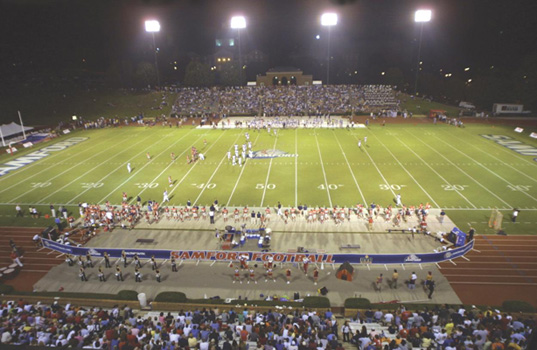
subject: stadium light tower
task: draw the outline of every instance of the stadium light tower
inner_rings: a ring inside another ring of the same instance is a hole
[[[160,89],[160,81],[157,54],[158,50],[156,46],[155,39],[155,33],[161,32],[160,31],[160,23],[156,20],[146,20],[145,23],[145,28],[146,32],[151,33],[153,38],[153,45],[155,61],[155,66],[157,78],[157,85]]]
[[[418,82],[420,66],[420,58],[421,52],[422,36],[424,23],[430,22],[432,17],[432,11],[427,9],[420,9],[415,12],[414,22],[420,23],[420,35],[419,40],[418,53],[416,71],[414,90],[414,95],[418,94],[417,93]]]
[[[327,53],[328,57],[327,58],[327,85],[329,85],[330,63],[330,39],[331,27],[337,25],[338,21],[338,15],[335,13],[325,13],[321,15],[321,25],[324,26],[328,27],[328,41],[327,46],[328,44]]]
[[[231,19],[230,23],[230,27],[233,29],[237,29],[238,37],[238,47],[239,55],[240,81],[242,85],[242,78],[243,72],[241,52],[241,47],[240,30],[246,28],[246,20],[244,16],[233,16]]]

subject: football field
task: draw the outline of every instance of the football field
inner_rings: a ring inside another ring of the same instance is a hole
[[[537,148],[537,142],[526,134],[514,133],[513,128],[474,124],[461,128],[440,124],[407,124],[373,125],[367,128],[343,129],[281,129],[276,133],[249,131],[253,151],[259,156],[277,155],[273,158],[247,159],[242,166],[230,164],[226,152],[234,153],[234,144],[245,144],[245,129],[214,130],[210,129],[154,127],[122,127],[76,132],[9,158],[2,157],[1,169],[10,168],[17,158],[75,137],[78,142],[0,176],[0,225],[46,226],[54,221],[44,218],[50,204],[67,206],[76,216],[79,202],[120,205],[124,191],[133,203],[139,195],[145,203],[149,199],[162,202],[164,190],[168,191],[171,206],[184,206],[189,199],[193,204],[209,206],[216,198],[222,206],[275,207],[279,202],[286,207],[306,206],[346,207],[374,202],[383,206],[394,205],[394,199],[398,193],[407,206],[429,203],[434,208],[442,208],[464,230],[469,223],[485,234],[492,207],[500,209],[504,215],[503,226],[508,234],[531,234],[537,224],[537,163],[532,155],[523,155],[498,143],[488,135],[501,135],[520,142],[520,146]],[[189,164],[185,161],[194,146],[206,159]],[[39,219],[30,218],[28,206],[36,206],[42,215]],[[517,223],[513,224],[509,218],[514,207],[521,210]],[[25,216],[16,218],[15,204],[21,205]],[[174,162],[171,158],[172,152],[177,156]]]

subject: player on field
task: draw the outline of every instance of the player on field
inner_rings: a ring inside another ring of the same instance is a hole
[[[167,202],[169,202],[169,199],[167,190],[164,190],[163,194],[163,198],[162,203]]]
[[[148,151],[146,154],[146,156],[149,162],[151,160],[151,156]]]
[[[361,141],[359,138],[358,143],[358,147],[361,148]]]
[[[168,179],[169,187],[172,187],[173,185],[173,181],[171,176],[168,176]]]
[[[127,167],[128,173],[131,173],[132,169],[131,168],[131,164],[129,163],[127,163]]]
[[[176,157],[174,153],[175,152],[171,152],[170,156],[172,161],[175,161]]]

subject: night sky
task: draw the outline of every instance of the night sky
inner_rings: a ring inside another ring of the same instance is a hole
[[[460,72],[465,67],[484,69],[492,65],[508,67],[518,65],[525,56],[537,53],[537,6],[535,1],[466,0],[434,1],[375,0],[361,1],[340,0],[326,1],[302,0],[249,0],[245,1],[201,0],[174,1],[169,0],[0,0],[0,33],[1,37],[0,74],[9,75],[61,69],[66,67],[83,68],[92,71],[105,71],[114,60],[133,58],[147,54],[151,44],[150,38],[144,29],[144,21],[150,18],[159,19],[162,28],[157,37],[158,46],[171,57],[183,57],[191,51],[204,56],[215,52],[214,39],[234,35],[228,27],[231,15],[239,14],[246,15],[248,26],[241,36],[244,53],[255,48],[269,54],[269,66],[290,65],[292,55],[325,50],[326,29],[320,26],[320,14],[328,10],[339,13],[339,24],[332,30],[331,49],[333,54],[357,53],[360,58],[360,69],[368,71],[397,67],[408,71],[415,63],[419,27],[413,21],[414,11],[419,8],[430,8],[433,12],[433,20],[424,25],[422,55],[424,69]],[[314,39],[317,34],[321,34],[321,40]]]

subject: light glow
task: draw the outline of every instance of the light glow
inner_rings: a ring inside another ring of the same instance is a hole
[[[338,15],[335,13],[323,13],[321,17],[321,24],[324,26],[333,26],[337,25],[338,21]]]
[[[145,21],[145,28],[146,32],[150,32],[152,33],[161,31],[160,30],[160,23],[156,20],[149,20]]]
[[[241,29],[246,28],[246,20],[244,16],[233,16],[231,19],[230,25],[232,29]]]
[[[432,11],[430,10],[423,9],[421,10],[417,10],[415,13],[415,22],[427,22],[431,21],[432,15]]]

